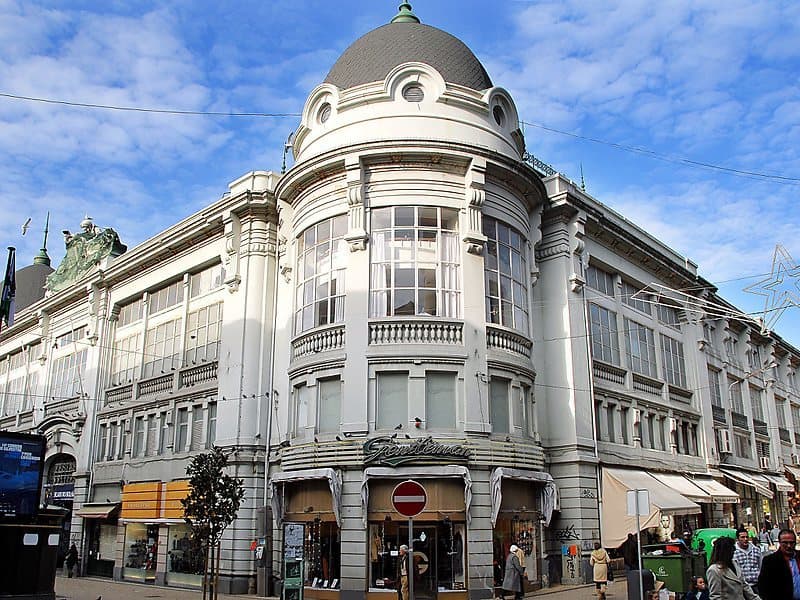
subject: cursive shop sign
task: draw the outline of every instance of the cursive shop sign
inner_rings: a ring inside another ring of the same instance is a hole
[[[369,440],[363,445],[364,457],[364,462],[394,466],[405,463],[418,463],[422,462],[439,463],[467,462],[471,454],[467,446],[443,444],[435,441],[430,437],[422,438],[409,443],[400,444],[393,438],[389,436],[380,436]]]

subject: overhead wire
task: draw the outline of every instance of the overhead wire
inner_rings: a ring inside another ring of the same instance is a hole
[[[733,168],[705,161],[663,154],[646,148],[628,145],[566,131],[539,123],[521,120],[521,124],[553,133],[602,145],[662,161],[697,168],[715,171],[731,175],[789,185],[800,185],[800,178],[751,170]],[[130,106],[72,101],[15,94],[8,92],[0,92],[0,97],[16,100],[82,108],[144,113],[191,116],[279,118],[300,118],[303,113],[283,112],[247,112],[170,109]]]

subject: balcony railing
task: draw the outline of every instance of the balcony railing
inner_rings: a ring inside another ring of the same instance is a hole
[[[768,427],[766,422],[753,418],[753,424],[754,430],[756,434],[764,436],[768,436]]]
[[[749,424],[747,416],[743,414],[736,412],[731,412],[732,423],[734,427],[745,429],[749,429]]]
[[[179,388],[189,387],[216,380],[217,378],[217,368],[218,364],[215,360],[214,362],[204,363],[185,368],[179,371]]]
[[[594,361],[593,364],[593,374],[595,378],[607,381],[620,385],[624,385],[625,381],[626,371],[618,367],[605,363]]]
[[[106,403],[112,403],[130,401],[133,397],[133,384],[128,384],[113,388],[106,391]]]
[[[381,321],[374,321],[369,324],[369,345],[406,344],[430,344],[463,345],[463,323],[448,321],[428,320],[411,320]]]
[[[344,325],[338,325],[322,329],[315,329],[296,338],[292,343],[292,358],[297,359],[311,354],[339,349],[344,347],[345,343],[345,330]]]
[[[77,396],[72,398],[53,400],[47,400],[45,404],[45,416],[49,416],[56,414],[75,411],[78,410],[80,400]]]
[[[632,374],[632,375],[632,386],[634,390],[644,392],[656,396],[661,396],[664,383],[636,373]]]
[[[675,402],[690,403],[692,399],[692,391],[687,390],[670,385],[669,388],[669,397],[671,401]]]
[[[488,325],[486,330],[487,338],[487,347],[502,350],[521,355],[530,359],[532,342],[527,338],[514,332],[489,326]]]
[[[149,396],[168,391],[173,388],[174,378],[174,373],[169,373],[164,375],[143,381],[138,383],[138,390],[137,397]]]
[[[713,421],[716,423],[727,424],[726,412],[724,408],[716,405],[712,405],[712,409]]]

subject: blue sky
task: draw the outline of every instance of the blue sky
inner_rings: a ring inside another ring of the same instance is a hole
[[[763,298],[741,292],[769,272],[775,244],[782,243],[796,262],[800,259],[800,212],[796,208],[800,181],[800,3],[679,0],[540,1],[417,0],[412,6],[422,21],[462,38],[485,65],[495,84],[509,89],[525,122],[527,149],[577,182],[582,165],[587,191],[701,266],[700,275],[719,285],[722,294],[745,312],[764,310]],[[146,2],[0,0],[0,93],[92,104],[213,112],[299,113],[307,96],[346,47],[360,35],[387,22],[396,13],[397,0],[319,0],[211,2],[203,0]],[[39,248],[46,211],[51,211],[50,254],[56,265],[63,256],[62,229],[75,230],[86,212],[101,226],[113,226],[131,247],[220,197],[232,180],[251,170],[280,170],[284,140],[299,122],[296,117],[232,117],[173,115],[80,108],[0,97],[0,200],[5,216],[0,222],[0,241],[18,247],[18,266],[28,265]],[[789,308],[774,328],[782,337],[800,346],[800,308]],[[717,169],[689,166],[681,158],[769,176],[739,176]],[[655,157],[586,138],[657,153]],[[19,227],[31,216],[31,231],[22,238]]]

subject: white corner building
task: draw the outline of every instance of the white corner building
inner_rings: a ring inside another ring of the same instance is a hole
[[[304,596],[312,600],[394,599],[398,547],[408,542],[408,521],[392,507],[393,489],[408,478],[424,485],[427,505],[414,519],[414,549],[420,572],[415,597],[459,600],[491,598],[511,543],[523,548],[530,587],[589,581],[588,552],[595,540],[617,549],[636,528],[625,510],[626,491],[646,487],[651,501],[640,528],[653,540],[688,529],[785,520],[791,515],[800,450],[800,351],[775,334],[710,307],[727,304],[689,261],[543,164],[529,161],[514,102],[461,41],[420,21],[405,2],[393,20],[353,42],[309,96],[293,139],[294,165],[285,173],[255,170],[233,181],[223,198],[134,248],[66,273],[64,282],[20,304],[14,324],[0,335],[0,428],[46,435],[45,500],[69,509],[62,545],[78,544],[86,574],[179,587],[200,586],[203,560],[181,510],[189,459],[216,444],[229,452],[231,473],[245,481],[245,502],[223,540],[221,592],[265,594],[290,584],[283,560],[301,553]],[[51,269],[19,271],[20,288],[36,288]],[[86,241],[105,231],[84,221]]]

